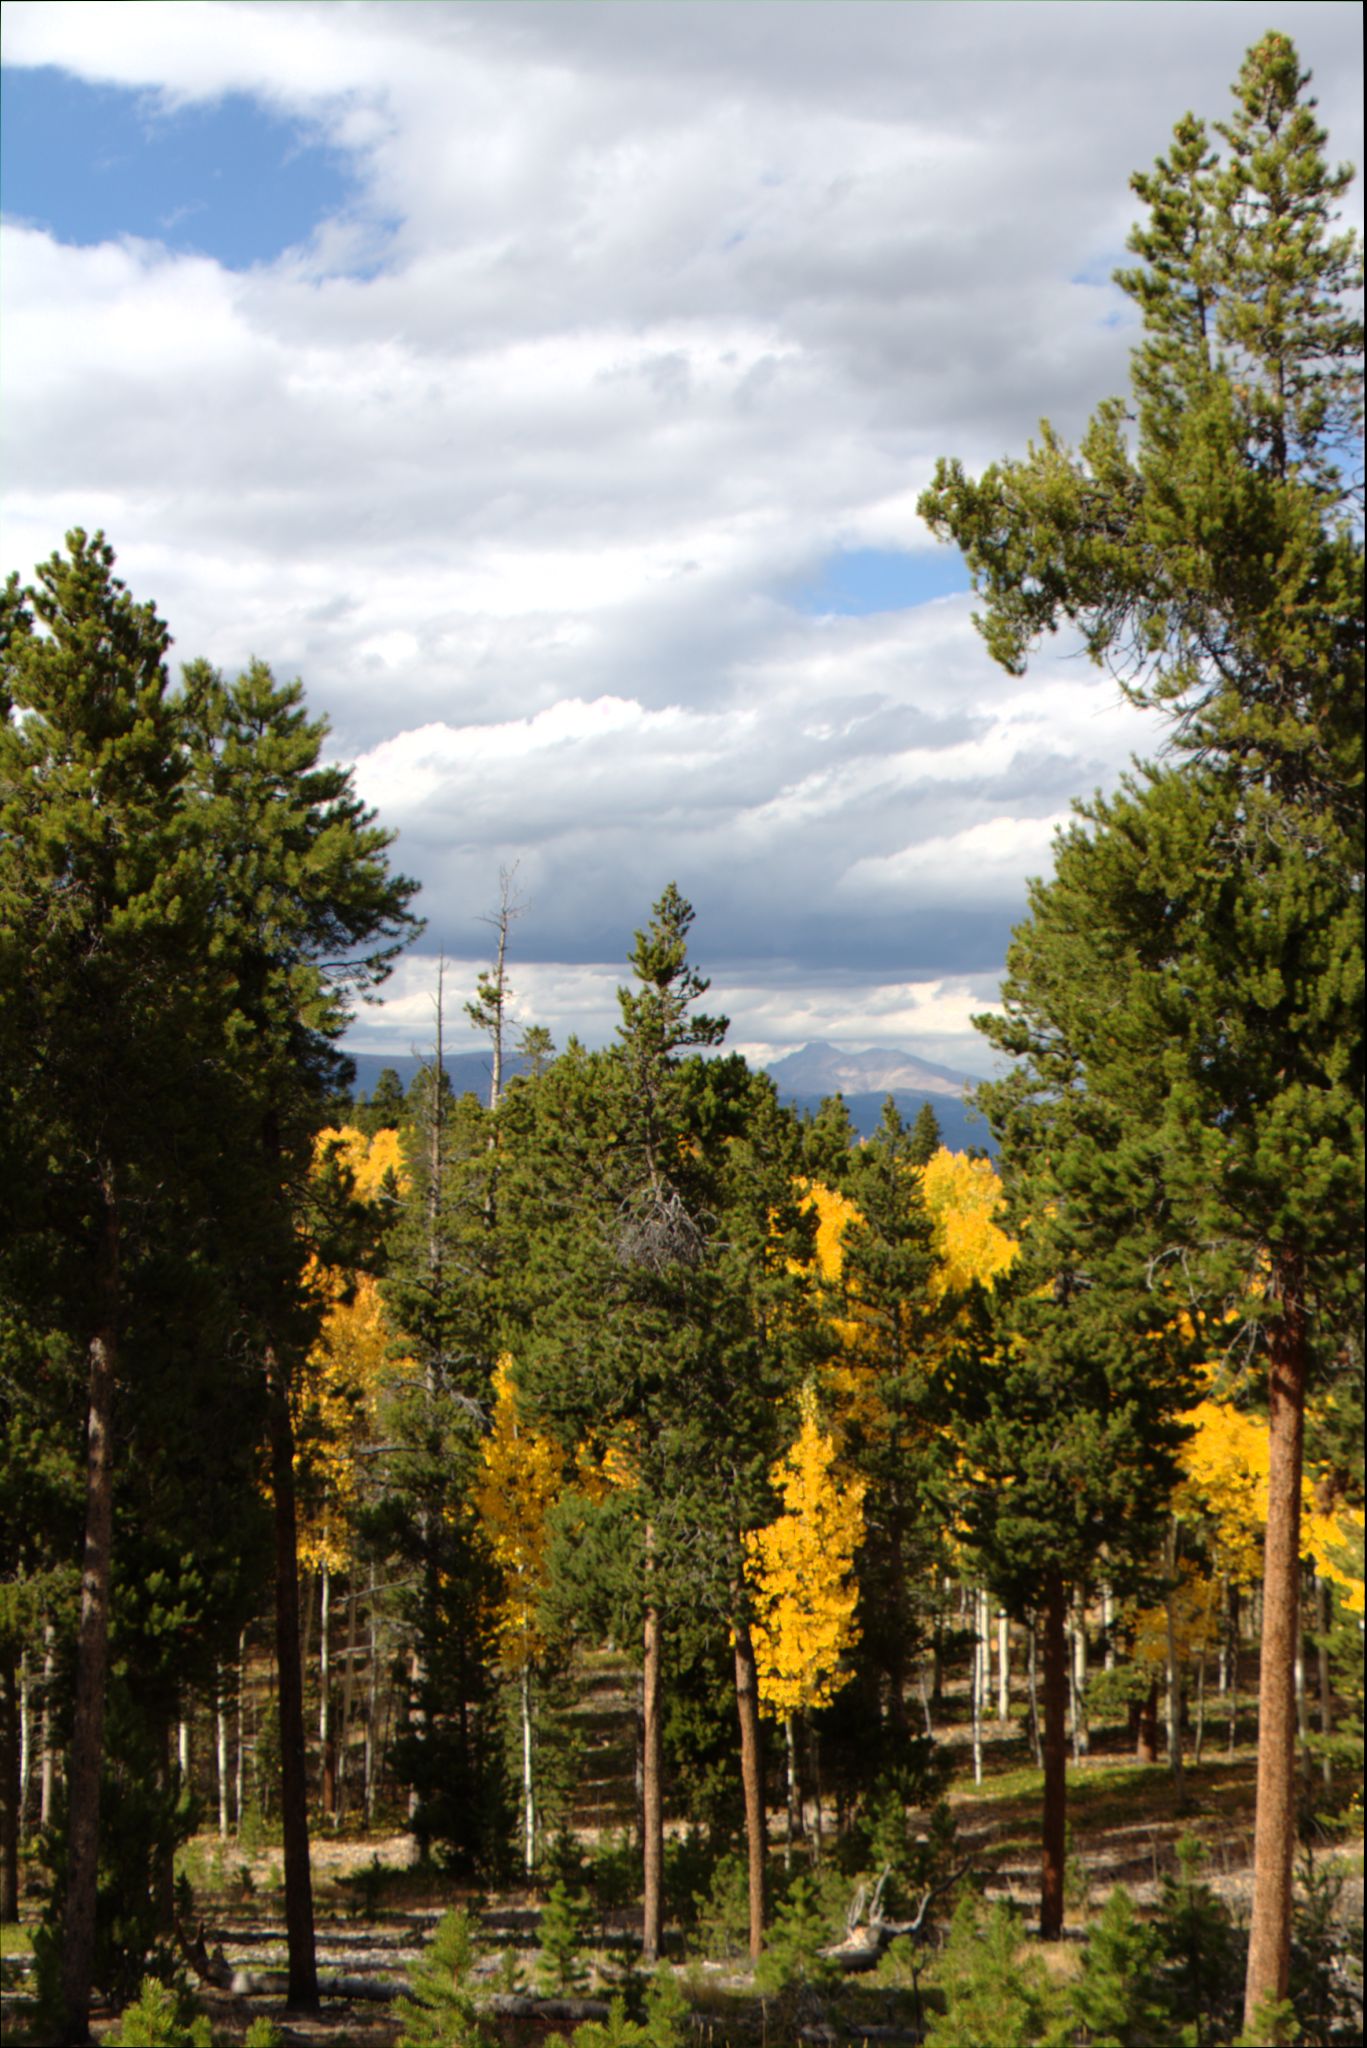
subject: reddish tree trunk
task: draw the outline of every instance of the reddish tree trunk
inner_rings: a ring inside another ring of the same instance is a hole
[[[1144,1702],[1139,1703],[1135,1753],[1139,1761],[1152,1764],[1157,1761],[1158,1685],[1155,1679]]]
[[[275,1547],[276,1634],[286,1928],[288,1952],[288,2002],[293,2008],[317,2009],[318,1997],[310,1859],[300,1643],[293,1433],[286,1386],[277,1355],[269,1346],[266,1355]]]
[[[747,1623],[739,1618],[734,1625],[737,1706],[740,1730],[742,1776],[746,1830],[748,1870],[749,1946],[751,1958],[757,1960],[763,1946],[766,1833],[761,1760],[757,1676],[753,1647]]]
[[[86,1506],[80,1607],[76,1647],[75,1701],[67,1784],[68,1846],[66,1893],[62,1924],[61,1991],[64,2042],[81,2043],[89,2039],[89,2012],[95,1949],[101,1771],[108,1650],[113,1494],[112,1416],[117,1363],[118,1217],[111,1190],[106,1185],[100,1260],[101,1322],[89,1343]]]
[[[1279,1261],[1275,1284],[1282,1312],[1270,1328],[1268,1511],[1264,1559],[1262,1628],[1259,1673],[1259,1725],[1253,1892],[1245,1999],[1245,2029],[1252,2033],[1260,2007],[1286,1998],[1288,1992],[1296,1809],[1295,1782],[1296,1715],[1295,1668],[1299,1637],[1300,1545],[1299,1535],[1306,1371],[1305,1321],[1298,1261]]]
[[[1040,1931],[1042,1940],[1058,1940],[1063,1933],[1066,1842],[1066,1778],[1068,1689],[1067,1594],[1060,1573],[1050,1572],[1045,1585],[1042,1650],[1044,1725],[1042,1746],[1044,1777],[1041,1906]]]
[[[643,1867],[643,1957],[654,1962],[660,1957],[662,1933],[663,1813],[661,1770],[660,1683],[660,1617],[649,1587],[643,1629],[643,1713],[642,1804]],[[648,1578],[653,1574],[653,1532],[647,1527],[645,1565]]]

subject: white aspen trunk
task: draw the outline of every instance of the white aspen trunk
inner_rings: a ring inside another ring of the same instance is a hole
[[[974,1779],[975,1785],[982,1785],[982,1681],[983,1641],[981,1631],[975,1626],[973,1638],[973,1658],[971,1680],[972,1744]]]
[[[377,1649],[375,1569],[371,1566],[367,1620],[368,1640],[367,1677],[367,1698],[364,1747],[364,1803],[367,1827],[373,1825],[375,1801],[375,1745],[374,1736],[377,1706]]]
[[[796,1748],[796,1733],[794,1716],[790,1713],[785,1718],[785,1730],[787,1773],[787,1802],[784,1853],[785,1870],[792,1870],[794,1845],[799,1829],[798,1806],[798,1774]]]
[[[1105,1583],[1102,1588],[1102,1624],[1105,1638],[1104,1669],[1109,1672],[1115,1669],[1116,1663],[1114,1636],[1116,1615],[1114,1596],[1110,1583]]]
[[[188,1719],[182,1714],[178,1721],[178,1762],[182,1785],[189,1785],[191,1758],[190,1743],[190,1729]]]
[[[1165,1598],[1166,1654],[1165,1660],[1166,1692],[1165,1703],[1169,1765],[1177,1787],[1179,1811],[1183,1801],[1183,1766],[1181,1724],[1181,1680],[1176,1641],[1174,1602],[1174,1582],[1176,1575],[1177,1537],[1177,1519],[1171,1516],[1168,1526],[1165,1563],[1168,1585]]]
[[[522,1758],[524,1822],[524,1867],[529,1879],[535,1869],[535,1801],[534,1796],[531,1692],[529,1668],[524,1664],[521,1675]]]
[[[349,1741],[353,1717],[355,1670],[358,1653],[357,1630],[358,1600],[353,1573],[348,1580],[347,1652],[344,1672],[340,1727],[337,1733],[336,1787],[336,1818],[339,1826],[345,1815],[348,1771]]]
[[[813,1788],[813,1815],[814,1819],[813,1838],[814,1860],[819,1866],[823,1853],[823,1830],[822,1807],[823,1795],[820,1764],[820,1747],[819,1734],[804,1714],[804,1721],[807,1733]]]
[[[45,1830],[51,1826],[53,1812],[55,1758],[52,1699],[55,1655],[54,1651],[55,1629],[51,1620],[44,1623],[44,1649],[42,1703],[42,1757],[40,1777],[40,1827]]]
[[[17,1809],[14,1819],[17,1840],[25,1839],[32,1756],[31,1680],[27,1649],[21,1652],[19,1670],[19,1765]]]
[[[217,1674],[215,1697],[215,1719],[219,1838],[225,1840],[229,1832],[228,1726],[226,1695],[226,1669],[220,1665]]]
[[[333,1754],[331,1652],[331,1572],[325,1557],[320,1567],[319,1634],[319,1783],[321,1812],[336,1821],[335,1772]]]
[[[1043,1769],[1042,1736],[1040,1726],[1037,1675],[1037,1633],[1034,1613],[1027,1620],[1027,1686],[1030,1735],[1034,1764],[1037,1769]]]
[[[1009,1678],[1010,1630],[1009,1618],[1005,1609],[1000,1609],[997,1618],[997,1717],[1000,1724],[1005,1727],[1009,1722],[1010,1702]]]
[[[1334,1726],[1330,1661],[1327,1637],[1331,1616],[1329,1583],[1322,1575],[1316,1574],[1315,1580],[1317,1645],[1316,1649],[1319,1698],[1319,1722],[1321,1735],[1327,1736],[1333,1733]],[[1326,1786],[1332,1784],[1333,1770],[1331,1755],[1326,1748],[1321,1763],[1321,1775]]]
[[[237,1677],[235,1784],[235,1825],[240,1834],[244,1809],[246,1740],[245,1720],[247,1684],[247,1638],[245,1628],[239,1635]]]
[[[1088,1655],[1085,1606],[1085,1588],[1079,1588],[1077,1593],[1072,1628],[1071,1678],[1074,1757],[1079,1760],[1089,1755],[1089,1732],[1086,1713],[1086,1698]]]

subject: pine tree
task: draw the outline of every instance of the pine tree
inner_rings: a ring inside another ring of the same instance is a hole
[[[1287,1992],[1294,1810],[1293,1652],[1297,1627],[1300,1473],[1306,1386],[1317,1335],[1340,1323],[1346,1275],[1360,1257],[1361,1068],[1352,989],[1360,986],[1362,545],[1346,468],[1362,416],[1359,247],[1332,224],[1350,172],[1329,168],[1293,45],[1274,32],[1247,54],[1220,161],[1192,116],[1179,123],[1171,153],[1135,184],[1150,213],[1130,244],[1141,263],[1118,279],[1140,306],[1145,333],[1133,360],[1137,434],[1131,447],[1123,403],[1103,404],[1075,456],[1048,427],[1025,461],[996,465],[976,484],[946,463],[923,500],[924,516],[963,545],[985,604],[982,627],[993,654],[1017,673],[1038,636],[1071,622],[1137,701],[1170,706],[1185,771],[1136,784],[1116,806],[1092,809],[1094,853],[1070,845],[1073,875],[1093,864],[1088,921],[1054,936],[1048,965],[1037,946],[1022,1007],[1039,1021],[1035,1046],[1068,1044],[1084,1086],[1147,1121],[1158,1142],[1151,1168],[1171,1249],[1222,1252],[1200,1277],[1209,1291],[1232,1290],[1231,1264],[1243,1260],[1242,1299],[1266,1341],[1272,1452],[1260,1697],[1259,1795],[1246,2021]],[[1105,957],[1111,1008],[1080,1017],[1060,979],[1066,950]],[[1146,901],[1107,926],[1116,895],[1102,876],[1126,858]],[[1124,1050],[1108,1038],[1120,1015]]]

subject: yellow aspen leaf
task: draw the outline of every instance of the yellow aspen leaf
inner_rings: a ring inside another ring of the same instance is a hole
[[[773,1523],[745,1537],[745,1569],[756,1611],[752,1630],[762,1711],[777,1717],[828,1704],[850,1675],[841,1660],[859,1638],[854,1558],[864,1533],[864,1481],[837,1475],[835,1440],[819,1428],[814,1392],[808,1387],[802,1395],[799,1437],[771,1474],[785,1509]]]
[[[560,1491],[562,1460],[557,1447],[530,1428],[521,1417],[511,1358],[505,1353],[499,1358],[493,1380],[495,1402],[491,1432],[482,1445],[480,1473],[472,1493],[487,1547],[503,1581],[503,1597],[494,1618],[494,1631],[503,1663],[515,1671],[536,1663],[546,1647],[538,1619],[547,1578],[548,1514]]]
[[[964,1292],[975,1283],[992,1292],[997,1278],[1009,1271],[1019,1255],[1019,1245],[995,1221],[1006,1204],[1002,1184],[990,1161],[973,1159],[941,1147],[921,1171],[925,1203],[933,1221],[939,1269],[931,1285],[937,1296]]]

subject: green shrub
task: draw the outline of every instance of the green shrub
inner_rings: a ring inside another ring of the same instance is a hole
[[[807,1989],[819,1992],[831,1990],[842,1980],[839,1966],[821,1953],[832,1939],[832,1931],[820,1905],[816,1886],[808,1876],[797,1877],[777,1910],[754,1977],[758,1988],[765,1995]]]
[[[409,1974],[409,1995],[397,2001],[396,2013],[403,2030],[396,2048],[494,2048],[490,2037],[479,2023],[469,1985],[476,1947],[468,1914],[460,1908],[446,1913]]]
[[[1000,1902],[987,1912],[978,1896],[966,1893],[955,1914],[948,1942],[933,1976],[945,1999],[945,2012],[931,2015],[925,2038],[928,2048],[1054,2048],[1069,2040],[1069,2030],[1063,1992],[1053,1983],[1039,1954],[1022,1953],[1022,1933],[1012,1907]]]
[[[1161,1941],[1157,1930],[1140,1922],[1125,1887],[1116,1887],[1090,1932],[1080,1976],[1070,1991],[1074,2015],[1090,2048],[1156,2048],[1175,2039],[1161,1985]]]
[[[749,1927],[748,1872],[745,1858],[733,1853],[719,1859],[711,1875],[711,1881],[706,1893],[695,1896],[695,1925],[691,1944],[710,1960],[727,1962],[748,1955]]]
[[[211,2026],[207,2015],[196,2012],[192,1999],[183,1983],[168,1983],[149,1976],[143,1980],[137,2000],[122,2011],[116,2030],[107,2037],[113,2048],[211,2048]]]
[[[1192,2048],[1213,2048],[1234,2038],[1242,2014],[1247,1936],[1235,1923],[1229,1908],[1200,1877],[1206,1855],[1199,1841],[1188,1834],[1176,1843],[1179,1875],[1164,1878],[1154,1925],[1160,1943],[1162,1991],[1170,2012],[1189,2031]]]
[[[261,2015],[252,2020],[245,2034],[243,2048],[285,2048],[285,2037],[279,2026],[267,2016]]]
[[[537,1974],[541,1988],[551,1995],[567,1995],[583,1988],[587,1975],[583,1952],[584,1936],[591,1909],[586,1894],[572,1892],[563,1879],[556,1879],[541,1914],[538,1932],[540,1951]]]

